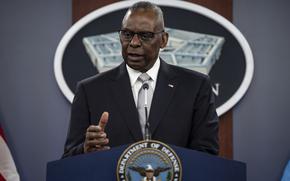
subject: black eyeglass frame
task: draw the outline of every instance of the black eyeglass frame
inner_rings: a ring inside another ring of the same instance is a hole
[[[164,32],[166,31],[162,30],[157,32],[144,31],[138,32],[136,32],[124,29],[122,29],[118,31],[119,34],[121,39],[125,41],[129,41],[130,42],[137,33],[137,35],[138,39],[142,41],[143,42],[148,42],[152,40],[154,38],[156,34],[159,34]],[[125,35],[121,33],[125,32],[129,33],[130,37],[125,37]]]

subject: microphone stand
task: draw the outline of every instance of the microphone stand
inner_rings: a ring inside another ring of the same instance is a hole
[[[149,86],[147,82],[145,82],[142,86],[144,90],[144,94],[145,98],[144,101],[145,117],[145,133],[144,140],[149,141],[147,140],[151,140],[151,136],[150,129],[149,130],[150,125],[148,119],[148,92]]]

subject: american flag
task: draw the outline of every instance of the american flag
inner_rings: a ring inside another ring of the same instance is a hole
[[[16,168],[14,161],[11,155],[11,153],[6,143],[5,136],[4,138],[4,133],[0,124],[0,181],[20,181],[19,175]]]

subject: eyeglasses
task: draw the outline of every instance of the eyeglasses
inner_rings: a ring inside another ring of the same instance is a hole
[[[147,42],[153,39],[155,35],[156,34],[163,33],[164,31],[164,30],[157,32],[145,32],[147,31],[141,32],[135,32],[127,30],[121,30],[119,31],[120,37],[121,39],[125,41],[131,41],[133,37],[134,37],[136,33],[138,37],[141,41]]]

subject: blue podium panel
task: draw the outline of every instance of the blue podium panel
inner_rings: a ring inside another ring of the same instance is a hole
[[[122,146],[114,148],[110,150],[80,155],[56,161],[50,162],[47,165],[47,181],[101,181],[116,181],[116,170],[119,158],[127,146]],[[219,157],[196,151],[174,146],[170,146],[180,158],[182,165],[182,180],[185,181],[246,181],[246,165],[240,162],[224,159]]]
[[[179,157],[181,161],[183,170],[183,177],[182,177],[184,181],[246,181],[246,164],[241,162],[226,159],[196,151],[178,147],[174,146],[171,146],[176,153]]]
[[[51,162],[47,164],[47,181],[100,181],[102,180],[107,181],[112,181],[116,180],[116,171],[118,160],[120,156],[127,146],[123,146],[106,151],[102,151],[75,156],[56,161]]]

